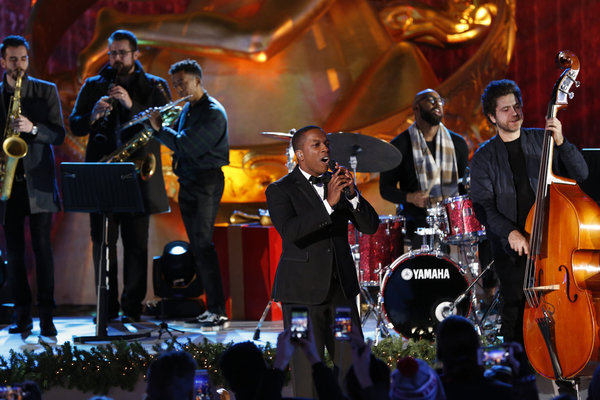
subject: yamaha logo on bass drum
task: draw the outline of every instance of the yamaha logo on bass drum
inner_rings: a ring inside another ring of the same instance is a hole
[[[409,280],[413,279],[417,280],[428,279],[450,279],[450,271],[446,268],[442,269],[436,268],[431,268],[417,269],[405,268],[401,273],[401,277],[405,280]]]

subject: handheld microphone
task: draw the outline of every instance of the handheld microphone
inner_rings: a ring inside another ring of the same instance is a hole
[[[107,109],[104,113],[104,115],[95,121],[92,125],[92,129],[95,133],[93,140],[98,143],[105,143],[109,140],[105,134],[108,128],[109,117],[111,113],[111,109]],[[108,90],[112,89],[116,85],[118,76],[123,67],[123,65],[119,63],[115,67],[111,67],[109,78]],[[111,106],[114,106],[114,99],[110,98],[109,97],[108,102]]]
[[[337,172],[338,168],[336,168],[336,161],[330,158],[328,162],[328,165],[331,170],[333,173]],[[343,192],[345,196],[349,198],[350,197],[352,192],[350,186],[347,186],[343,188]]]

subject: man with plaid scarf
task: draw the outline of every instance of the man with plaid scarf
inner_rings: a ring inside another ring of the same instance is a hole
[[[434,204],[459,193],[458,180],[464,175],[468,162],[469,151],[465,140],[458,134],[447,129],[442,122],[445,102],[434,89],[426,89],[416,94],[413,103],[415,122],[406,130],[394,138],[390,143],[400,150],[402,157],[401,163],[394,169],[380,173],[380,193],[383,198],[398,205],[397,212],[406,218],[406,232],[414,248],[419,248],[424,240],[414,232],[420,227],[427,227],[427,208]]]

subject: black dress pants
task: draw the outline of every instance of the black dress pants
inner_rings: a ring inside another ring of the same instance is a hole
[[[50,312],[55,307],[54,294],[54,266],[51,245],[51,235],[52,213],[48,212],[30,214],[29,199],[25,180],[14,182],[10,199],[6,203],[4,229],[6,240],[8,270],[9,274],[8,279],[15,305],[19,307],[29,307],[32,303],[32,296],[25,261],[25,218],[29,216],[29,226],[36,267],[37,304],[40,309]]]
[[[109,263],[108,278],[108,295],[107,314],[110,319],[117,316],[119,311],[118,286],[117,242],[120,231],[123,247],[123,291],[121,295],[121,304],[124,314],[131,316],[139,316],[142,311],[142,302],[146,296],[148,263],[148,243],[149,215],[143,214],[118,213],[109,215],[108,232]],[[93,213],[90,216],[91,235],[93,247],[93,259],[95,270],[96,289],[98,284],[98,276],[99,262],[102,249],[104,219],[101,214]]]
[[[342,385],[346,374],[352,364],[352,354],[350,342],[335,340],[333,330],[335,319],[335,312],[338,307],[350,307],[351,313],[352,328],[361,327],[361,323],[356,304],[355,297],[349,299],[345,297],[340,284],[337,278],[332,278],[328,297],[322,304],[314,305],[287,303],[282,303],[284,326],[285,330],[291,326],[291,309],[298,306],[307,308],[313,332],[316,348],[323,361],[325,348],[331,356],[337,371],[340,385]],[[296,397],[309,398],[317,398],[317,394],[313,384],[312,373],[312,368],[302,349],[297,348],[291,360],[292,382]]]
[[[214,313],[225,315],[226,313],[219,260],[212,240],[215,222],[219,206],[224,189],[224,176],[221,169],[217,168],[203,171],[196,176],[193,183],[187,182],[181,182],[179,193],[179,204],[180,210],[195,261],[196,272],[202,283],[206,296],[207,310]]]
[[[496,253],[494,259],[494,267],[500,281],[500,288],[503,301],[503,305],[501,313],[502,322],[501,333],[504,337],[505,342],[515,341],[523,344],[523,316],[525,304],[525,299],[523,291],[523,284],[525,272],[526,256],[513,256]]]

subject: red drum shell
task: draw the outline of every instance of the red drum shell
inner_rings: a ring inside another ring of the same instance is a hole
[[[404,253],[404,243],[403,232],[405,220],[403,216],[398,216],[386,215],[384,216],[379,216],[379,227],[375,234],[369,235],[363,234],[359,232],[359,249],[360,253],[359,274],[358,279],[361,284],[369,286],[376,286],[380,285],[379,272],[380,269],[389,265],[398,257]],[[349,222],[348,237],[350,245],[356,244],[355,231],[355,227]]]
[[[452,197],[444,200],[443,203],[445,207],[447,219],[447,224],[445,227],[445,233],[444,242],[452,244],[458,244],[472,242],[476,242],[485,237],[485,228],[476,218],[473,208],[472,200],[465,194],[460,196]]]

